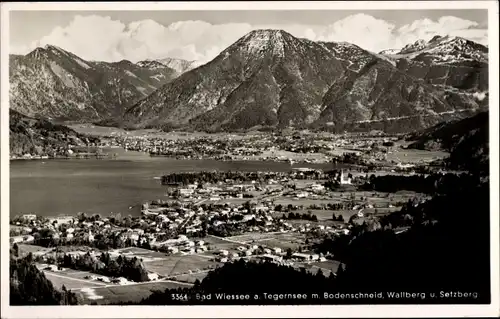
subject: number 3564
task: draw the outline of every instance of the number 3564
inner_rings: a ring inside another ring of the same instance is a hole
[[[172,300],[183,301],[187,301],[188,299],[188,298],[187,294],[171,294],[171,298]]]

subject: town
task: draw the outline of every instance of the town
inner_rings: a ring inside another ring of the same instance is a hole
[[[241,259],[275,263],[333,276],[341,263],[329,251],[320,251],[317,247],[325,239],[348,235],[357,226],[379,227],[377,219],[399,209],[409,201],[417,197],[423,200],[428,197],[425,193],[409,192],[385,193],[372,190],[366,187],[376,177],[359,168],[324,171],[308,168],[298,168],[285,172],[197,172],[175,173],[162,176],[161,183],[165,189],[165,199],[142,203],[141,216],[123,216],[119,213],[107,216],[79,214],[75,216],[59,216],[50,218],[29,214],[14,217],[11,221],[11,242],[19,254],[31,254],[38,266],[51,280],[81,293],[86,302],[111,301],[105,292],[127,287],[142,286],[149,282],[157,287],[190,286],[203,279],[208,272],[225,263]],[[396,228],[394,232],[401,232],[406,228]]]

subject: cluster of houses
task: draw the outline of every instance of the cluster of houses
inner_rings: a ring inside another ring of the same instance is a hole
[[[181,253],[182,254],[187,254],[202,253],[208,250],[208,248],[203,240],[193,240],[189,239],[186,235],[179,235],[178,238],[170,239],[160,242],[156,241],[150,244],[152,248],[162,248],[171,254]]]
[[[176,139],[151,135],[134,136],[130,135],[117,135],[103,139],[107,145],[120,146],[127,150],[145,152],[155,155],[167,156],[190,159],[204,159],[208,158],[226,160],[236,159],[243,160],[251,159],[256,160],[289,161],[293,159],[281,155],[264,155],[264,153],[271,153],[285,151],[304,155],[314,153],[322,153],[326,155],[320,159],[316,157],[296,159],[302,162],[324,162],[330,159],[327,153],[336,146],[331,138],[325,138],[322,133],[310,132],[306,133],[286,134],[265,134],[259,133],[242,136],[232,135],[216,135],[188,136]]]
[[[271,262],[279,264],[285,264],[285,263],[293,265],[294,262],[303,262],[326,261],[326,258],[317,254],[295,252],[290,256],[286,256],[287,254],[281,247],[268,248],[255,245],[250,245],[248,246],[238,246],[236,252],[231,252],[227,250],[223,249],[220,250],[214,260],[224,263],[242,258],[252,258],[266,262]]]

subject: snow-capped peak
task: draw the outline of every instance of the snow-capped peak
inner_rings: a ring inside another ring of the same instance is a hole
[[[401,51],[398,49],[385,49],[387,50],[383,50],[379,52],[379,54],[388,55],[393,55],[398,53]]]
[[[257,56],[265,52],[272,52],[273,55],[283,57],[285,53],[285,46],[286,46],[292,43],[293,36],[285,31],[276,29],[258,29],[250,32],[238,40],[235,45],[228,48],[230,50],[234,50],[235,48],[240,51],[247,53],[251,55]]]
[[[181,74],[186,72],[199,66],[201,64],[197,61],[190,61],[181,59],[166,57],[168,58],[163,58],[158,60],[159,62],[168,67],[175,70],[177,74]]]
[[[400,54],[405,54],[415,52],[424,49],[427,44],[428,43],[424,40],[421,39],[411,44],[406,45],[400,52]]]
[[[136,64],[141,67],[145,68],[154,69],[165,68],[166,66],[162,63],[159,61],[155,60],[151,60],[147,59],[147,60],[137,62]]]

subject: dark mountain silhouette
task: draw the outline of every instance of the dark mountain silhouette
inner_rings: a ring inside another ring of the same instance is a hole
[[[489,112],[485,110],[472,117],[456,121],[449,122],[444,122],[423,131],[411,134],[407,139],[415,141],[407,147],[416,149],[429,150],[444,150],[450,152],[448,163],[452,168],[479,171],[485,173],[489,172]]]
[[[48,155],[52,156],[55,153],[60,154],[67,150],[69,145],[86,145],[99,141],[95,138],[86,136],[78,133],[66,126],[54,124],[46,120],[33,118],[25,116],[11,109],[9,112],[9,139],[10,155],[21,156],[25,154],[38,155]]]

